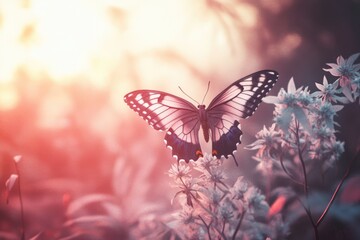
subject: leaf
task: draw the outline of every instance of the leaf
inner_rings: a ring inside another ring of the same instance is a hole
[[[342,89],[342,91],[345,96],[350,102],[354,102],[354,99],[353,99],[351,91],[348,87],[344,86]]]

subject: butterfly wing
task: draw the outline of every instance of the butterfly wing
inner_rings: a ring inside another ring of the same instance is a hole
[[[249,75],[236,81],[216,96],[208,106],[207,110],[209,125],[211,130],[213,155],[219,158],[223,155],[227,158],[230,155],[234,156],[233,153],[237,148],[237,144],[241,143],[240,138],[243,132],[240,130],[238,120],[241,118],[247,118],[253,114],[261,102],[262,98],[269,92],[276,82],[278,78],[278,72],[271,70],[262,70]]]
[[[164,92],[152,90],[136,90],[125,95],[124,100],[130,108],[136,112],[155,129],[161,131],[166,131],[165,140],[166,145],[172,149],[172,153],[178,160],[183,159],[188,163],[190,159],[197,160],[201,154],[201,150],[198,135],[200,127],[198,109],[191,103],[181,98]]]

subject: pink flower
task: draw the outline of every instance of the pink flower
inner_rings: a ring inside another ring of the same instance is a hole
[[[332,68],[327,69],[323,69],[329,72],[334,76],[340,77],[339,83],[342,89],[342,91],[345,96],[350,102],[354,102],[355,101],[354,97],[357,98],[351,93],[355,92],[354,95],[355,95],[358,86],[352,81],[355,81],[359,76],[360,64],[353,64],[360,55],[360,53],[358,53],[351,55],[348,59],[344,59],[341,55],[337,59],[337,64],[331,63],[326,64]]]

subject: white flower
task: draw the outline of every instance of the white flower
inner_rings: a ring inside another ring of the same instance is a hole
[[[224,197],[224,193],[219,190],[210,188],[208,189],[203,189],[202,193],[207,197],[207,199],[208,203],[214,206],[219,206],[220,203]]]
[[[316,87],[321,91],[317,91],[311,94],[314,97],[318,97],[322,99],[323,101],[334,102],[334,103],[338,102],[345,103],[347,102],[347,98],[339,96],[340,92],[341,94],[341,89],[338,89],[339,81],[340,80],[336,80],[334,83],[330,84],[329,84],[327,79],[324,75],[323,79],[323,83],[322,84],[318,83],[315,83]]]
[[[218,167],[211,167],[209,170],[204,172],[202,176],[203,176],[206,182],[211,184],[211,185],[219,183],[223,185],[224,185],[223,180],[227,179],[226,178],[226,175],[222,169]]]
[[[222,201],[220,205],[219,210],[220,215],[223,220],[228,221],[232,218],[234,217],[234,207],[229,199],[228,198],[224,200],[226,201]]]
[[[176,180],[179,179],[189,176],[190,168],[187,164],[180,163],[178,164],[172,164],[171,167],[168,172],[168,175]]]
[[[181,223],[186,225],[193,224],[196,222],[196,216],[194,214],[194,209],[191,207],[185,205],[182,210],[177,216],[177,217],[181,222]]]
[[[238,200],[242,199],[244,198],[244,194],[248,189],[248,185],[249,185],[247,181],[246,180],[245,181],[243,176],[239,176],[241,177],[238,177],[232,188],[231,187],[230,191],[233,197],[234,198]]]
[[[282,133],[280,131],[276,131],[275,128],[276,128],[276,124],[272,124],[272,125],[268,130],[264,125],[262,130],[257,133],[256,136],[257,140],[244,148],[250,150],[254,150],[258,149],[257,157],[261,157],[266,156],[270,156],[270,149],[271,149],[277,146],[281,141],[281,137]]]
[[[334,128],[334,124],[336,124],[333,119],[337,112],[341,110],[344,106],[338,105],[332,105],[332,104],[328,102],[324,102],[326,103],[320,105],[317,109],[315,109],[316,114],[316,118],[319,126],[322,126],[322,124],[325,124],[325,126],[332,129]]]
[[[353,95],[352,93],[357,91],[357,85],[352,81],[356,80],[359,74],[360,66],[360,64],[353,64],[360,55],[360,53],[357,53],[352,55],[347,59],[345,59],[341,56],[340,55],[337,59],[337,64],[330,63],[326,64],[332,68],[328,69],[324,69],[324,70],[329,72],[334,76],[340,77],[339,83],[342,89],[342,91],[345,96],[350,102],[354,102],[355,101],[354,96],[356,99],[356,94]]]
[[[212,167],[217,167],[221,165],[222,164],[221,160],[216,158],[216,157],[206,153],[205,152],[204,157],[199,158],[196,162],[193,163],[195,167],[193,168],[201,172],[208,171]]]
[[[332,68],[322,70],[327,71],[329,72],[334,76],[341,77],[345,77],[352,78],[355,73],[356,72],[360,70],[360,64],[353,64],[360,55],[360,53],[358,53],[351,55],[348,59],[344,59],[341,55],[337,59],[337,64],[331,63],[326,64]]]
[[[296,86],[292,77],[289,81],[287,91],[281,89],[277,97],[273,96],[267,96],[262,100],[267,103],[271,103],[276,105],[275,116],[275,122],[283,131],[287,132],[290,126],[291,122],[294,116],[306,131],[311,132],[311,129],[309,121],[307,117],[307,113],[306,111],[308,107],[313,101],[312,97],[311,97],[307,88],[303,89],[303,87],[296,89]]]
[[[244,195],[244,198],[249,208],[250,212],[257,216],[267,216],[268,210],[269,210],[269,206],[267,202],[265,200],[265,196],[260,193],[260,190],[254,187],[250,187],[246,192]]]

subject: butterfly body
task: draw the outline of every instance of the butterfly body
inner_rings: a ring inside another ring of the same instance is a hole
[[[218,158],[222,157],[234,156],[233,152],[237,149],[237,145],[241,143],[240,139],[242,134],[239,121],[242,118],[246,118],[252,115],[260,103],[262,98],[267,94],[276,82],[278,78],[278,72],[271,70],[262,70],[249,75],[236,81],[219,93],[210,103],[207,108],[201,104],[196,107],[191,103],[184,99],[171,94],[155,90],[136,90],[125,95],[124,100],[128,105],[132,109],[136,112],[155,129],[161,131],[166,131],[165,140],[166,146],[172,149],[172,154],[179,159],[183,159],[188,163],[191,159],[196,160],[203,155],[199,141],[199,130],[202,128],[205,141],[212,140],[212,154]]]
[[[201,127],[203,131],[204,138],[206,142],[209,142],[209,125],[208,121],[207,114],[206,106],[204,105],[198,105],[199,115],[199,122],[200,120]]]

